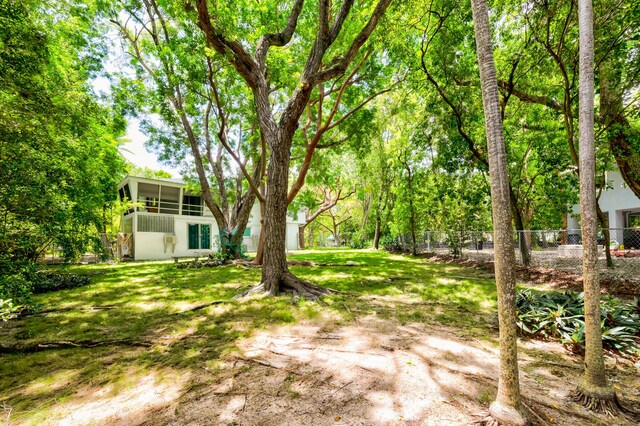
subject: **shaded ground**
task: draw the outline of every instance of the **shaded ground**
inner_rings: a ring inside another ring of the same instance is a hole
[[[496,391],[497,342],[492,328],[495,306],[495,284],[484,271],[377,252],[340,250],[297,253],[294,258],[337,264],[355,261],[362,267],[300,267],[293,270],[302,277],[351,293],[328,297],[323,305],[306,302],[292,305],[289,298],[230,301],[231,296],[257,282],[260,270],[235,266],[195,270],[176,270],[172,263],[156,262],[107,266],[85,266],[74,270],[95,275],[89,287],[42,295],[37,298],[50,312],[1,325],[0,343],[6,347],[57,341],[80,342],[117,342],[105,346],[54,349],[0,356],[0,415],[10,424],[96,424],[121,425],[150,424],[370,425],[467,424],[492,401]],[[538,424],[612,424],[610,419],[589,414],[564,398],[578,381],[581,360],[553,342],[521,342],[522,382],[527,404],[539,415]],[[640,369],[623,360],[608,359],[608,372],[626,404],[640,408]],[[618,418],[614,424],[634,424]]]
[[[456,330],[445,327],[426,327],[422,324],[400,324],[371,316],[350,326],[326,332],[321,324],[314,323],[280,328],[270,332],[262,332],[242,342],[239,355],[228,359],[228,368],[211,384],[173,404],[144,424],[249,424],[272,425],[292,424],[307,425],[434,425],[469,424],[496,397],[498,350],[494,345],[456,334]],[[539,416],[535,424],[610,424],[611,419],[586,413],[577,405],[565,399],[582,372],[580,365],[557,345],[529,341],[521,347],[521,379],[526,403]],[[634,368],[620,366],[610,371],[611,378],[619,387],[630,391],[627,397],[640,398],[636,384],[628,375]],[[635,423],[616,418],[616,425]]]

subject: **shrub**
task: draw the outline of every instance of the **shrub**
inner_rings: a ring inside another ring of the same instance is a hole
[[[18,303],[29,303],[32,291],[32,282],[24,275],[29,275],[27,274],[13,273],[15,274],[0,276],[0,299],[5,300],[12,300]]]
[[[353,249],[363,249],[368,248],[372,246],[372,241],[368,239],[365,237],[357,236],[359,237],[354,237],[349,243],[349,247]]]
[[[20,314],[25,307],[21,305],[15,305],[11,299],[4,300],[0,299],[0,321],[7,321],[16,317]]]
[[[380,241],[380,243],[385,251],[392,253],[406,253],[410,251],[406,248],[405,248],[398,238],[390,236],[383,236]]]
[[[81,287],[89,284],[90,280],[89,276],[70,274],[61,274],[49,272],[38,272],[35,277],[32,284],[32,290],[34,294],[44,293],[66,289]]]
[[[584,293],[562,292],[541,293],[526,289],[518,292],[516,301],[517,311],[517,323],[520,333],[525,336],[549,339],[559,339],[573,350],[579,352],[583,352],[585,337],[584,308]],[[637,356],[640,355],[640,312],[637,298],[631,303],[625,303],[615,299],[608,297],[602,299],[601,308],[603,348]]]

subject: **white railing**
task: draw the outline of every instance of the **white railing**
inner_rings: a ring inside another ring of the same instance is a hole
[[[147,200],[146,197],[140,197],[135,207],[135,211],[140,212],[175,215],[200,216],[205,215],[204,206],[201,205],[182,203],[175,201],[169,201],[161,199],[152,200]]]

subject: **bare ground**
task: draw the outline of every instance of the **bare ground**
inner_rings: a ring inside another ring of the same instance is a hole
[[[146,420],[140,423],[140,415],[111,418],[110,424],[183,425],[467,425],[484,412],[495,396],[497,385],[498,350],[494,343],[456,334],[457,330],[441,326],[429,327],[419,324],[403,325],[370,316],[356,321],[352,325],[335,328],[335,322],[309,322],[257,333],[254,337],[240,342],[238,353],[229,356],[221,373],[203,372],[199,385],[193,385],[177,398],[147,413]],[[533,412],[534,424],[572,425],[581,424],[604,425],[637,425],[633,420],[620,417],[613,419],[590,413],[566,398],[580,378],[582,368],[578,358],[566,352],[559,343],[528,341],[520,345],[521,381],[525,402]],[[608,359],[609,377],[627,406],[640,410],[640,367],[623,360]]]

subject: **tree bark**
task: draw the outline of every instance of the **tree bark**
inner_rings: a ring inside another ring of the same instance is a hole
[[[381,218],[379,212],[377,212],[376,215],[376,220],[374,238],[373,245],[374,249],[378,250],[379,249],[379,245],[381,229]]]
[[[573,397],[588,407],[600,411],[617,412],[618,404],[614,390],[608,384],[605,372],[602,342],[601,324],[600,289],[597,265],[597,225],[595,171],[594,98],[594,55],[593,10],[591,0],[579,0],[578,6],[579,24],[579,124],[580,196],[582,243],[583,250],[582,261],[584,293],[585,341],[585,370],[583,379]]]
[[[287,208],[288,168],[290,157],[290,142],[279,140],[271,141],[267,139],[271,152],[267,176],[267,188],[265,210],[269,213],[263,218],[265,235],[264,258],[262,272],[262,282],[267,293],[274,295],[278,293],[281,280],[288,271],[286,256],[286,216]]]
[[[500,368],[497,398],[490,406],[490,416],[501,424],[512,425],[525,425],[530,424],[525,414],[520,395],[517,349],[516,322],[515,255],[511,222],[510,195],[506,156],[496,74],[492,49],[487,4],[486,0],[472,0],[472,11],[483,100],[489,161],[493,221],[494,225],[495,272],[498,295],[498,306],[500,345]]]
[[[305,249],[306,247],[305,234],[306,225],[299,225],[298,232],[298,240],[299,248],[301,249]]]
[[[611,254],[610,244],[611,240],[610,235],[609,224],[607,215],[603,212],[598,203],[596,203],[596,208],[598,220],[602,229],[604,242],[604,247],[606,259],[606,263],[608,268],[614,268],[613,260]]]

